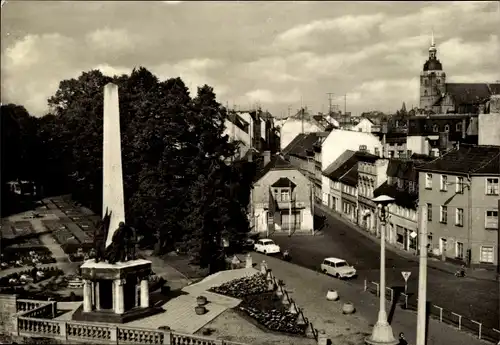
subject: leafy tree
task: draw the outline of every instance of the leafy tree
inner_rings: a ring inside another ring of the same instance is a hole
[[[223,133],[227,112],[217,101],[212,88],[206,85],[199,88],[195,98],[191,98],[187,87],[179,77],[161,81],[144,67],[132,70],[131,75],[107,77],[97,70],[82,73],[78,78],[62,81],[55,95],[48,100],[53,115],[49,115],[41,119],[35,136],[42,149],[48,153],[42,158],[51,163],[43,172],[45,183],[53,175],[70,182],[74,198],[89,206],[97,213],[101,213],[103,88],[108,82],[115,82],[119,87],[120,118],[122,133],[122,152],[127,222],[137,229],[147,243],[156,244],[157,253],[170,250],[175,243],[184,243],[189,253],[204,266],[216,267],[222,253],[221,238],[235,238],[248,231],[246,212],[250,192],[253,168],[241,163],[230,166],[225,163],[235,152],[236,148]]]

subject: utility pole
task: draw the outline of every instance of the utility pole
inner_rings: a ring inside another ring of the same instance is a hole
[[[334,93],[327,93],[329,102],[329,115],[333,114],[332,113],[332,102]]]
[[[346,110],[346,102],[347,96],[348,95],[344,94],[344,115],[347,115]]]
[[[292,189],[291,180],[289,180],[289,192],[290,190],[289,199],[289,221],[288,228],[289,237],[291,236],[291,232],[292,216]]]
[[[291,113],[292,107],[290,106],[288,106],[287,111],[287,118],[289,118]]]
[[[427,315],[426,310],[427,296],[426,298],[427,280],[427,240],[428,242],[427,228],[428,214],[427,205],[420,205],[422,212],[421,211],[420,234],[420,239],[419,276],[418,280],[417,323],[417,330],[416,345],[426,345],[426,321]]]
[[[302,130],[302,134],[304,134],[304,116],[303,99],[301,95],[301,120]]]

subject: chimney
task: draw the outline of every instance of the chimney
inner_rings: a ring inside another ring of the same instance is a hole
[[[446,152],[448,148],[449,137],[448,136],[449,133],[447,132],[440,132],[439,135],[439,151],[442,152]]]
[[[271,152],[268,150],[267,150],[263,152],[263,165],[266,166],[270,161],[271,156]]]

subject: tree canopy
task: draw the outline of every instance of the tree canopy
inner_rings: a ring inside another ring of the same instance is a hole
[[[102,163],[103,87],[111,81],[119,86],[119,100],[122,137],[122,155],[127,223],[136,228],[144,237],[147,243],[156,243],[158,250],[165,251],[173,248],[174,243],[184,243],[191,254],[203,265],[209,265],[220,251],[222,237],[230,238],[249,231],[246,209],[249,199],[253,167],[249,163],[227,164],[228,158],[234,155],[236,148],[223,133],[227,112],[217,101],[212,88],[207,85],[199,87],[195,97],[191,97],[188,89],[180,77],[161,81],[146,68],[140,67],[128,75],[106,77],[98,69],[82,73],[78,78],[60,81],[59,90],[47,101],[52,113],[42,118],[31,118],[23,107],[14,105],[2,106],[2,135],[2,163],[7,163],[9,179],[23,176],[43,185],[46,190],[61,190],[60,185],[67,186],[76,199],[100,214],[102,206]],[[4,153],[4,141],[8,141],[9,151]]]

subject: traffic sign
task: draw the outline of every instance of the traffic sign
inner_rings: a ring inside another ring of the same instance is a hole
[[[401,272],[403,277],[406,283],[407,280],[408,281],[409,278],[411,274],[411,272],[407,271],[403,271]]]

